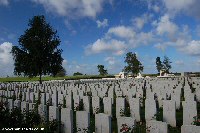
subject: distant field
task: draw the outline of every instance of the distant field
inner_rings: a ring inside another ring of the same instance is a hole
[[[97,75],[80,75],[78,76],[73,76],[57,77],[52,77],[50,76],[42,77],[42,81],[55,80],[64,80],[62,79],[70,80],[85,79],[92,79],[107,78],[115,77],[112,75],[103,76]],[[3,78],[0,78],[0,82],[19,82],[34,81],[39,81],[39,77],[35,77],[31,78],[27,77],[7,77]]]

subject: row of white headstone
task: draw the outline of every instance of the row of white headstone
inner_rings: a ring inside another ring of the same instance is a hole
[[[76,86],[74,82],[65,84],[59,83],[56,87],[52,84],[51,86],[35,86],[31,85],[33,89],[27,87],[14,89],[15,85],[6,85],[7,87],[5,91],[5,84],[3,85],[4,89],[0,91],[0,96],[5,96],[10,97],[17,93],[16,98],[19,99],[14,101],[11,99],[2,98],[3,101],[8,101],[8,107],[10,110],[15,106],[19,107],[21,103],[21,109],[26,111],[33,109],[35,105],[35,101],[40,98],[41,105],[39,105],[40,115],[45,114],[45,107],[46,102],[51,103],[49,109],[49,119],[58,117],[58,104],[64,104],[63,98],[67,99],[66,100],[66,105],[68,112],[72,112],[68,110],[72,110],[79,112],[85,112],[90,113],[90,98],[92,98],[92,106],[93,114],[98,114],[100,107],[100,98],[103,98],[104,114],[100,113],[102,115],[96,117],[101,120],[104,118],[107,119],[106,116],[111,117],[113,116],[112,111],[112,106],[116,98],[116,119],[124,118],[122,121],[126,121],[124,115],[125,107],[125,101],[129,101],[131,117],[126,117],[130,121],[134,120],[134,122],[140,121],[140,107],[143,107],[145,104],[145,118],[148,126],[148,122],[155,121],[155,116],[157,112],[156,105],[156,101],[158,101],[159,107],[163,108],[163,122],[158,123],[165,123],[170,125],[176,128],[176,109],[179,109],[182,102],[183,110],[183,126],[188,125],[193,125],[194,117],[197,116],[197,104],[194,99],[195,95],[198,102],[198,100],[200,89],[198,80],[192,80],[198,83],[192,84],[197,89],[193,93],[188,83],[191,83],[192,81],[187,82],[188,79],[181,78],[181,79],[168,80],[150,79],[143,80],[115,81],[102,82],[97,79],[97,83],[90,82],[86,84],[77,85]],[[120,128],[126,129],[126,126],[130,124],[129,128],[134,125],[133,122],[122,122],[123,126],[118,123],[118,131]],[[84,111],[78,111],[80,100],[83,100]],[[182,87],[183,88],[185,101],[181,101]],[[86,95],[89,91],[92,95],[92,97]],[[72,109],[72,98],[74,102],[74,108]],[[66,118],[62,114],[64,108],[61,111],[62,118]],[[88,130],[88,126],[80,129]],[[21,93],[22,95],[22,101],[19,100]],[[107,84],[111,84],[113,86],[108,87]],[[69,113],[71,119],[73,113]],[[146,99],[144,104],[142,99]],[[70,123],[69,118],[66,123]],[[183,87],[183,85],[185,79],[185,86]],[[38,94],[42,94],[39,98]],[[153,124],[158,126],[161,124]],[[77,114],[77,120],[79,115]],[[104,126],[100,124],[102,128]],[[40,91],[43,93],[38,93]],[[79,121],[78,119],[76,123]]]

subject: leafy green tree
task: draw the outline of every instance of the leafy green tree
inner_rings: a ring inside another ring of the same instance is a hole
[[[131,52],[129,52],[126,54],[125,61],[123,62],[127,63],[127,66],[125,66],[123,71],[129,73],[131,72],[133,75],[136,75],[140,72],[142,72],[144,67],[143,67],[141,63],[137,58],[136,54]]]
[[[19,46],[13,46],[11,52],[13,56],[15,62],[14,65],[15,66],[14,70],[14,74],[17,75],[22,75],[32,77],[39,76],[40,78],[40,83],[42,83],[41,78],[42,75],[51,75],[55,76],[59,71],[63,69],[62,64],[63,59],[61,56],[62,50],[57,48],[61,42],[59,38],[56,34],[57,34],[57,31],[52,28],[46,21],[44,16],[35,16],[30,20],[28,26],[30,27],[25,31],[23,35],[21,35],[18,41],[19,42]]]
[[[172,68],[171,65],[172,62],[170,60],[167,56],[164,56],[163,65],[163,69],[168,73],[170,72],[168,71]]]
[[[66,71],[63,67],[56,75],[56,77],[62,77],[66,76]]]
[[[163,65],[160,59],[160,57],[157,57],[156,60],[156,67],[158,71],[159,74],[160,71],[163,67]]]
[[[98,69],[98,73],[99,71],[100,75],[107,75],[107,73],[108,75],[107,70],[104,69],[104,65],[98,65],[97,67]]]
[[[78,72],[77,72],[73,74],[73,76],[84,75],[82,73]]]

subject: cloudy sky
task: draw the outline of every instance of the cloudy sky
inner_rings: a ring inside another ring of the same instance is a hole
[[[10,52],[13,45],[18,45],[18,39],[28,27],[28,20],[37,15],[44,15],[49,23],[56,29],[61,40],[60,48],[64,49],[62,56],[64,58],[63,65],[66,68],[68,76],[77,71],[86,74],[97,74],[97,64],[103,64],[110,74],[119,73],[125,65],[124,60],[125,54],[128,52],[135,52],[144,66],[144,73],[156,73],[155,62],[156,57],[160,56],[162,60],[164,55],[168,56],[173,61],[171,72],[196,71],[200,71],[200,0],[0,0],[0,76],[13,75],[13,61]]]

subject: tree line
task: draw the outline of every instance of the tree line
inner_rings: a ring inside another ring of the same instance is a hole
[[[63,59],[61,55],[63,50],[59,48],[61,42],[56,30],[54,30],[50,24],[46,22],[45,18],[42,14],[41,16],[35,16],[31,19],[29,21],[27,30],[25,30],[24,34],[20,36],[18,42],[20,46],[13,46],[11,52],[13,56],[14,62],[14,74],[19,76],[23,75],[24,76],[32,77],[39,76],[40,78],[40,83],[42,83],[41,79],[42,75],[61,76],[66,76],[66,71],[62,65]],[[127,64],[122,71],[135,75],[143,71],[144,67],[137,57],[136,53],[128,52],[126,55],[124,62]],[[162,69],[168,72],[171,68],[171,63],[168,57],[165,55],[162,63],[159,56],[156,59],[156,67],[159,73]],[[107,75],[108,73],[104,66],[105,65],[98,65],[97,67],[100,75]],[[84,75],[77,71],[73,76],[80,75]]]

